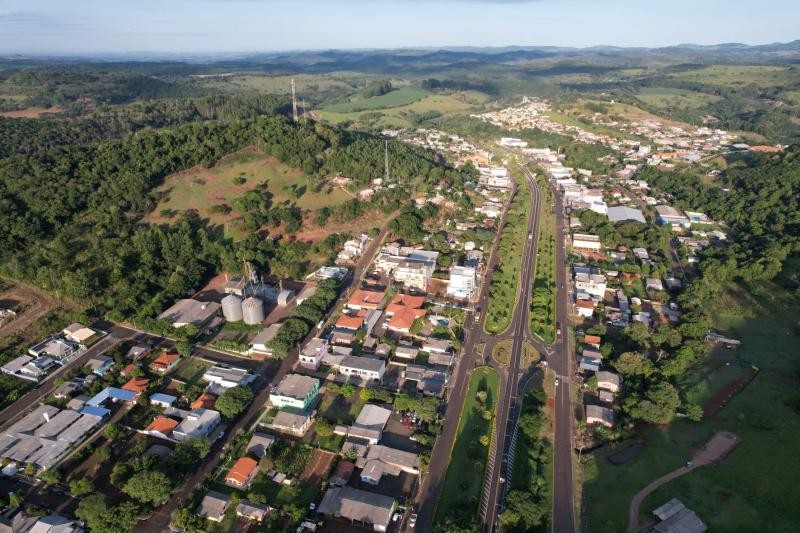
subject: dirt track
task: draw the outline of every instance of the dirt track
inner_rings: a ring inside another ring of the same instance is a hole
[[[19,285],[15,285],[10,288],[0,293],[0,302],[13,303],[23,303],[25,307],[24,311],[13,320],[0,327],[0,337],[10,334],[26,327],[37,319],[45,314],[56,306],[55,301],[44,293],[35,289]]]
[[[721,389],[711,398],[706,403],[703,408],[705,418],[714,415],[728,403],[731,399],[742,391],[755,377],[759,372],[755,369],[751,368],[749,371],[726,385]]]

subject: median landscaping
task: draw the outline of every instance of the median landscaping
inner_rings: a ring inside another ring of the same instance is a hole
[[[553,199],[552,192],[543,176],[537,177],[541,196],[538,241],[536,263],[533,282],[533,292],[530,307],[530,325],[532,334],[546,343],[552,343],[555,339],[556,286],[555,277],[555,218],[552,213],[552,207]]]
[[[473,371],[465,398],[457,433],[442,491],[437,507],[434,522],[434,530],[448,530],[456,526],[467,529],[478,525],[479,519],[478,512],[489,449],[498,391],[498,374],[490,367],[479,367]]]
[[[522,263],[527,237],[527,225],[531,195],[526,185],[522,185],[512,200],[505,225],[502,229],[501,239],[497,253],[499,260],[494,270],[490,290],[490,296],[484,328],[487,333],[498,334],[506,330],[509,326],[514,312]]]

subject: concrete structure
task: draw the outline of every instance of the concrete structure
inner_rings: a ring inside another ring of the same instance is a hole
[[[371,526],[374,531],[383,532],[387,531],[394,511],[397,505],[395,500],[388,496],[372,493],[346,486],[329,488],[325,494],[318,508],[318,512],[323,515],[336,518],[343,518],[365,526]]]
[[[574,233],[572,241],[573,249],[585,251],[599,251],[602,246],[600,239],[597,235]]]
[[[608,208],[607,216],[611,222],[619,222],[634,221],[642,223],[646,223],[646,219],[640,210],[625,206],[614,206]]]
[[[208,409],[195,409],[186,413],[186,417],[173,431],[173,436],[177,441],[195,437],[208,437],[211,433],[219,424],[221,420],[220,413],[216,411]]]
[[[281,410],[276,415],[271,423],[270,427],[276,431],[302,437],[309,429],[313,421],[312,417],[307,414],[300,414]]]
[[[327,341],[318,337],[314,337],[300,350],[299,359],[300,366],[316,371],[319,367],[328,349]]]
[[[165,320],[169,322],[176,328],[184,327],[191,324],[199,328],[203,328],[207,327],[211,324],[220,305],[215,302],[203,302],[192,299],[181,299],[172,306],[158,316],[158,320]]]
[[[265,318],[264,305],[261,299],[253,297],[249,297],[242,302],[243,320],[245,324],[251,325],[255,325],[263,322]]]
[[[250,348],[248,352],[249,355],[257,355],[272,356],[273,351],[268,344],[277,334],[280,328],[280,324],[275,323],[264,329],[251,339],[250,344]]]
[[[654,510],[653,514],[661,521],[652,528],[652,533],[703,533],[709,529],[694,512],[686,507],[678,498],[673,498]]]
[[[275,437],[271,435],[257,432],[255,432],[246,446],[245,453],[260,458],[264,458],[267,454],[269,449],[275,441]]]
[[[476,272],[474,268],[462,266],[453,266],[450,271],[450,277],[447,289],[447,294],[456,298],[469,299],[474,292],[475,288]]]
[[[275,388],[270,395],[270,402],[274,407],[301,410],[309,410],[315,403],[319,394],[319,380],[315,378],[298,374],[287,374]]]
[[[604,389],[615,393],[618,392],[621,382],[621,378],[618,374],[608,371],[600,371],[595,374],[599,389]]]
[[[366,404],[362,409],[354,423],[347,432],[348,438],[353,437],[363,440],[371,444],[377,444],[380,440],[384,429],[391,415],[391,410],[372,404]]]
[[[382,381],[386,366],[384,360],[364,357],[352,356],[346,356],[341,361],[338,369],[339,373],[348,376],[355,376],[367,381],[371,380]]]
[[[356,466],[362,469],[360,476],[362,482],[372,485],[378,485],[384,475],[398,476],[402,472],[410,473],[415,475],[419,474],[419,455],[380,445],[370,445],[365,457],[359,457],[356,461]]]
[[[688,217],[687,217],[678,210],[670,206],[664,205],[659,205],[655,207],[657,215],[656,216],[656,221],[660,224],[670,224],[674,226],[682,226],[687,228],[691,226],[691,222]]]
[[[216,522],[220,522],[224,519],[225,513],[230,503],[230,499],[227,495],[214,491],[208,491],[202,500],[196,511],[197,515],[203,518]]]
[[[586,422],[588,425],[595,424],[600,424],[606,427],[613,427],[615,420],[613,409],[595,405],[587,405],[585,409],[586,411]]]
[[[208,390],[214,393],[222,393],[226,389],[238,386],[245,386],[250,384],[255,380],[257,376],[244,369],[232,367],[225,365],[219,364],[209,368],[204,372],[203,379],[209,382]]]

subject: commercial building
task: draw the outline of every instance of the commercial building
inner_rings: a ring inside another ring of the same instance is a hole
[[[273,350],[270,348],[269,343],[277,334],[280,328],[280,324],[276,323],[269,326],[261,331],[254,337],[250,341],[250,347],[247,355],[253,356],[255,355],[269,357],[273,355]]]
[[[347,432],[348,438],[355,437],[371,444],[377,444],[380,440],[384,429],[391,415],[391,410],[372,404],[366,404],[361,410],[358,416]]]
[[[602,247],[599,236],[595,235],[574,233],[573,238],[573,249],[577,250],[594,252],[599,251]]]
[[[476,271],[473,267],[455,266],[450,269],[450,277],[447,289],[447,294],[456,298],[469,299],[473,294],[475,290]]]
[[[317,370],[324,357],[328,350],[328,345],[326,340],[316,337],[308,342],[302,349],[300,352],[299,357],[300,366],[313,370]]]
[[[219,364],[207,369],[203,375],[203,379],[209,382],[208,390],[214,393],[221,393],[225,390],[237,386],[244,386],[249,385],[254,382],[257,376],[244,369]]]
[[[691,222],[688,217],[687,217],[678,210],[670,206],[662,205],[655,206],[656,214],[656,219],[659,224],[669,224],[675,226],[682,226],[687,228],[691,226]]]
[[[181,299],[165,311],[158,316],[158,320],[164,320],[169,322],[176,328],[184,327],[191,324],[199,328],[205,328],[211,326],[216,315],[217,310],[220,309],[220,304],[215,302],[202,302],[192,299]]]
[[[625,206],[614,206],[608,208],[607,215],[610,221],[615,223],[619,222],[636,221],[634,222],[646,223],[646,219],[640,210]]]
[[[298,374],[287,374],[270,394],[270,402],[274,407],[295,409],[300,410],[309,410],[315,403],[319,394],[319,380],[315,378]]]

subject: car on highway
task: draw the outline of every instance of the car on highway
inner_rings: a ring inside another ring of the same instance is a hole
[[[417,515],[416,513],[412,513],[410,517],[408,523],[408,527],[410,528],[414,528],[416,524],[417,519]]]
[[[555,386],[558,387],[560,383],[559,379],[557,377],[555,380]]]

